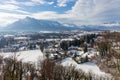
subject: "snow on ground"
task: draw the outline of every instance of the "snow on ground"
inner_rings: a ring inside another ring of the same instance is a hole
[[[69,38],[65,38],[60,41],[73,41],[75,39]]]
[[[60,33],[57,31],[39,31],[39,33]]]
[[[88,63],[78,64],[77,66],[78,70],[80,68],[82,70],[86,73],[89,72],[91,72],[98,75],[101,74],[105,74],[105,73],[101,71],[97,65],[91,62],[86,62]]]
[[[46,41],[57,41],[61,39],[59,39],[46,39]]]
[[[29,37],[16,37],[13,39],[18,40],[26,40],[31,38]]]
[[[77,68],[75,69],[80,69],[86,73],[91,72],[91,73],[97,75],[101,75],[99,76],[104,75],[104,77],[106,73],[101,71],[98,66],[94,63],[90,62],[87,62],[82,64],[78,64],[71,58],[67,58],[61,61],[63,62],[61,64],[64,66],[71,66],[71,65],[75,67]]]
[[[6,38],[9,37],[14,37],[14,35],[11,35],[7,34],[3,36]]]
[[[63,60],[62,59],[61,64],[64,66],[72,66],[70,65],[75,66],[78,64],[71,58],[67,58]]]
[[[6,53],[0,53],[0,55],[1,55],[5,58],[6,57],[10,57],[16,55],[16,56],[18,60],[22,60],[24,62],[37,62],[39,60],[43,60],[43,53],[39,50],[29,50],[27,51],[22,51],[14,53],[10,52]]]

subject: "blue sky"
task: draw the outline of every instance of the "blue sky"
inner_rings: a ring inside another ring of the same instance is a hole
[[[5,26],[14,22],[20,19],[27,17],[27,16],[32,17],[37,19],[41,19],[54,20],[58,21],[62,23],[67,23],[79,25],[90,25],[90,24],[94,25],[98,25],[106,23],[115,23],[120,22],[120,0],[0,0],[0,26]]]
[[[66,11],[71,9],[72,7],[72,5],[73,7],[76,1],[72,0],[70,0],[72,1],[68,0],[69,2],[62,3],[58,2],[59,0],[57,1],[58,0],[33,0],[33,3],[31,0],[15,0],[21,3],[24,2],[23,5],[19,4],[20,8],[21,6],[23,10],[33,13],[38,12],[42,11],[40,12],[45,11],[53,11],[57,12],[61,14],[66,12]],[[34,1],[38,1],[38,2],[34,3],[33,4]],[[41,3],[39,3],[39,1],[41,1]],[[26,2],[26,6],[25,4]],[[60,0],[61,1],[63,0]],[[43,1],[43,4],[42,2]]]

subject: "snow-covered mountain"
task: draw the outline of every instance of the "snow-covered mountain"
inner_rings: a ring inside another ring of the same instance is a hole
[[[21,19],[11,24],[4,28],[2,28],[2,30],[15,31],[59,31],[74,30],[90,30],[88,31],[93,30],[120,30],[120,25],[119,23],[115,24],[111,23],[107,24],[109,23],[105,24],[99,25],[84,25],[78,26],[74,24],[70,23],[72,24],[63,23],[63,24],[56,21],[46,20],[40,20],[28,17],[27,17],[23,19]]]
[[[56,21],[44,20],[38,20],[33,18],[27,17],[23,19],[21,19],[11,24],[6,27],[6,30],[10,30],[23,31],[45,31],[43,30],[48,31],[55,31],[58,30],[56,31],[70,30],[75,30],[80,28],[76,27],[72,27],[70,26],[68,27],[63,24],[60,23]]]

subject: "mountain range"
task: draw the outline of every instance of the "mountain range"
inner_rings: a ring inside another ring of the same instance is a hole
[[[21,19],[19,20],[9,25],[8,25],[1,30],[5,30],[8,31],[6,30],[11,31],[61,31],[76,30],[120,30],[120,26],[118,25],[119,26],[114,26],[114,25],[110,27],[109,27],[102,25],[87,25],[77,26],[73,24],[62,24],[56,21],[46,20],[40,20],[29,17],[25,17],[27,18]]]
[[[44,20],[40,20],[28,17],[27,17],[23,19],[21,19],[9,25],[4,28],[3,29],[11,31],[61,31],[66,30],[64,31],[69,30],[74,30],[81,29],[77,26],[72,27],[74,26],[73,25],[68,27],[69,26],[65,26],[65,25],[60,23],[56,21]]]

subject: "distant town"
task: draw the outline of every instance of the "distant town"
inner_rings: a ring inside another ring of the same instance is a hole
[[[67,57],[72,57],[78,63],[82,63],[82,62],[90,60],[93,54],[97,54],[96,50],[93,45],[94,41],[96,41],[99,37],[98,32],[96,32],[76,31],[70,32],[68,31],[60,33],[58,32],[42,32],[24,33],[13,33],[9,34],[5,33],[1,35],[0,36],[0,52],[5,52],[3,53],[11,52],[15,52],[31,50],[40,50],[44,53],[45,53],[44,55],[53,59],[57,61],[61,60]],[[87,58],[86,60],[83,58]]]

